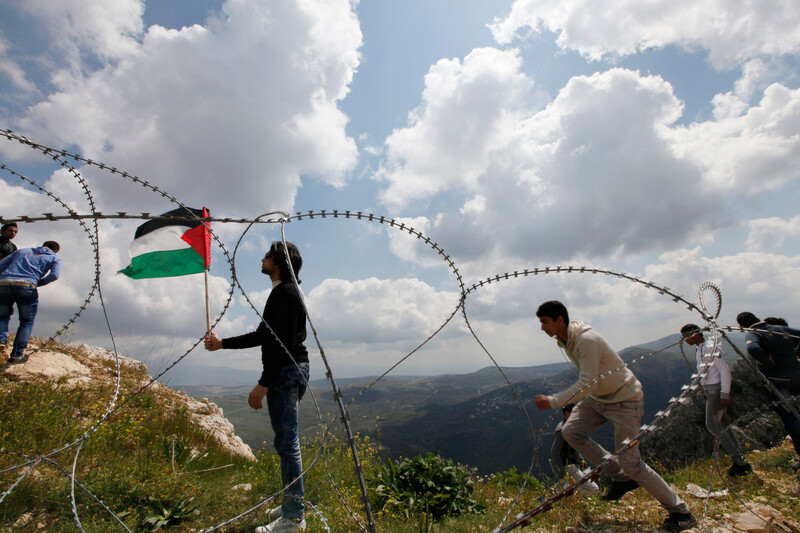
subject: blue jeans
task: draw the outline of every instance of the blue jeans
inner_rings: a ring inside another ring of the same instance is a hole
[[[282,483],[284,488],[282,506],[282,513],[284,517],[292,519],[302,518],[304,511],[304,488],[302,474],[302,462],[298,430],[299,402],[305,392],[309,374],[309,363],[299,363],[298,366],[289,365],[282,368],[274,386],[270,387],[267,393],[267,402],[272,427],[275,434],[274,446],[280,458]]]
[[[28,343],[38,308],[38,292],[36,288],[4,285],[0,285],[0,343],[8,343],[8,329],[10,318],[13,313],[13,306],[16,302],[19,313],[19,324],[10,358],[21,358]]]

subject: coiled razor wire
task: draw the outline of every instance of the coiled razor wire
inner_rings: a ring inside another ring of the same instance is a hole
[[[130,179],[134,182],[152,190],[157,193],[182,207],[187,208],[175,198],[144,180],[136,176],[131,175],[124,171],[120,172],[115,167],[108,167],[101,163],[96,163],[90,160],[75,154],[71,154],[63,150],[59,151],[55,149],[29,141],[27,138],[6,130],[5,132],[0,131],[0,133],[12,140],[16,140],[31,147],[40,151],[46,155],[51,155],[61,161],[62,166],[68,167],[73,174],[80,179],[80,174],[66,163],[64,158],[70,157],[77,161],[81,161],[89,165],[95,165],[101,169],[107,169],[113,174],[119,173],[122,177]],[[105,419],[132,398],[138,395],[158,379],[165,374],[184,358],[200,343],[199,339],[188,351],[157,375],[148,383],[131,395],[121,404],[115,409],[113,403],[110,406],[106,416],[95,425],[91,431],[87,431],[83,438],[60,449],[54,451],[46,455],[48,456],[56,454],[79,443],[84,442],[93,431],[96,430]],[[369,532],[374,532],[374,522],[372,518],[366,488],[357,455],[356,445],[349,427],[349,417],[343,409],[341,419],[348,432],[348,439],[356,464],[357,471],[362,490],[362,497],[369,523],[368,528]],[[93,218],[96,226],[96,219],[107,218],[140,218],[144,219],[157,218],[169,218],[167,217],[150,217],[148,213],[143,213],[141,217],[130,217],[125,213],[119,213],[114,216],[108,217],[94,211],[90,217],[81,216],[68,208],[69,216],[63,216],[57,217],[50,213],[44,215],[44,219],[49,220],[55,220],[71,218]],[[230,292],[222,313],[217,318],[214,323],[215,326],[219,322],[229,306],[233,296],[234,283],[239,286],[246,298],[248,297],[241,288],[236,277],[235,272],[234,259],[229,256],[223,244],[213,232],[209,229],[213,237],[217,241],[226,257],[231,267],[232,283]],[[255,507],[238,516],[231,520],[209,529],[211,530],[215,529],[238,519],[267,503],[272,499],[272,496]],[[435,243],[431,243],[430,238],[425,237],[425,242],[430,245],[440,253],[451,266],[455,268],[453,262],[449,258]],[[338,400],[341,408],[341,391],[336,387],[329,365],[328,367],[328,377],[332,382],[334,389],[334,395]],[[363,216],[367,220],[375,220],[381,222],[388,222],[390,226],[396,225],[394,220],[389,221],[382,216],[378,218],[371,214]],[[75,499],[73,497],[73,514],[75,515],[77,527],[82,530],[78,516]],[[266,222],[272,223],[279,222],[283,225],[288,219],[284,216],[277,220],[269,218]],[[420,233],[414,231],[413,228],[409,228],[409,233],[417,234],[419,239],[425,236]],[[51,194],[40,187],[31,180],[26,180],[30,183],[36,186],[41,190],[51,196]],[[11,171],[14,175],[21,176],[3,164],[2,169]],[[0,502],[14,488],[12,487],[0,497]],[[23,217],[19,220],[27,222],[34,221],[30,217]],[[201,221],[207,227],[210,222],[215,219],[206,219]],[[347,506],[345,499],[337,489],[337,491],[343,503]],[[319,413],[319,408],[315,399],[315,403],[321,423],[321,413]],[[347,507],[352,517],[358,521],[354,513]],[[405,224],[401,223],[397,226],[401,229],[405,229]],[[271,330],[266,322],[264,322],[271,334],[276,335]],[[96,253],[96,261],[99,266],[99,253]],[[355,215],[358,219],[362,219],[361,212]],[[323,437],[320,453],[324,448],[324,439]],[[306,471],[313,466],[314,462],[313,460],[306,470]],[[326,214],[323,210],[321,214],[322,218],[325,218]],[[222,219],[221,222],[229,222],[231,219]],[[335,210],[333,215],[335,218],[339,215]],[[15,487],[24,476],[22,476],[14,485]],[[303,215],[298,214],[297,219],[302,219]],[[194,215],[193,220],[202,220]],[[91,196],[87,186],[85,189],[91,198]],[[350,213],[346,211],[345,216],[349,218]],[[104,506],[107,511],[113,514],[111,510]],[[337,484],[330,478],[335,488]],[[97,278],[99,278],[99,267],[97,270]],[[310,218],[314,218],[314,214],[310,213]],[[113,337],[113,333],[109,328],[109,332]],[[324,352],[320,352],[324,360]],[[251,302],[247,299],[248,303],[253,307]],[[105,306],[101,303],[105,313]],[[98,250],[97,245],[94,249]],[[53,336],[54,339],[58,334]],[[86,304],[88,304],[88,298]]]
[[[536,463],[542,432],[536,432],[520,395],[493,356],[480,340],[469,322],[465,302],[471,293],[489,284],[530,275],[588,273],[615,277],[639,284],[686,306],[688,310],[696,312],[709,324],[704,329],[720,334],[759,375],[758,370],[725,335],[724,331],[746,331],[750,329],[719,326],[716,322],[721,308],[721,291],[710,282],[701,284],[698,305],[664,287],[636,276],[601,268],[564,266],[536,268],[491,276],[467,288],[453,260],[429,237],[402,222],[361,211],[320,210],[292,215],[274,212],[251,219],[185,217],[205,224],[224,255],[231,271],[230,289],[222,310],[214,321],[211,329],[219,323],[230,306],[237,287],[271,333],[275,335],[255,308],[238,281],[235,268],[236,252],[246,232],[256,223],[280,224],[282,244],[286,247],[285,224],[292,221],[333,218],[361,220],[383,224],[414,236],[441,256],[456,277],[461,295],[454,310],[438,328],[420,344],[365,387],[345,404],[308,311],[307,315],[340,411],[340,419],[345,429],[359,480],[367,523],[363,523],[349,506],[327,467],[325,456],[325,442],[333,421],[324,422],[318,403],[311,392],[318,418],[324,430],[316,456],[303,473],[307,472],[322,456],[332,486],[360,530],[375,533],[375,528],[355,441],[350,429],[347,408],[401,364],[424,346],[444,328],[460,310],[471,334],[501,374],[523,410],[534,443],[534,454],[522,487],[496,532],[506,532],[529,524],[534,516],[549,509],[561,499],[573,493],[580,485],[597,478],[603,467],[654,431],[676,405],[688,402],[688,395],[697,388],[711,364],[703,364],[688,385],[684,385],[680,396],[670,399],[665,410],[657,412],[652,423],[641,426],[639,434],[633,439],[626,439],[620,449],[606,457],[582,477],[551,496],[541,495],[539,505],[530,511],[518,514],[512,522],[505,523],[520,497]],[[38,457],[32,457],[2,449],[1,453],[19,455],[23,462],[0,473],[23,469],[22,473],[12,485],[0,495],[0,504],[37,464],[52,464],[72,481],[71,502],[76,525],[82,531],[75,495],[76,486],[98,503],[128,532],[127,526],[117,515],[77,480],[77,462],[81,447],[110,416],[181,362],[203,339],[199,339],[184,353],[157,375],[117,405],[121,377],[119,356],[101,290],[100,251],[98,219],[132,219],[145,220],[167,218],[146,213],[134,215],[123,212],[104,214],[97,211],[90,189],[79,172],[66,161],[71,159],[132,181],[177,205],[186,208],[178,199],[140,177],[82,156],[36,143],[10,130],[0,130],[0,136],[24,144],[56,161],[77,180],[89,204],[90,214],[79,214],[55,195],[32,180],[1,163],[0,168],[33,186],[64,208],[66,215],[44,214],[40,217],[22,216],[15,219],[0,218],[2,222],[23,222],[77,220],[89,238],[95,259],[95,279],[89,294],[77,312],[38,349],[41,349],[68,329],[78,318],[97,291],[114,350],[117,373],[114,394],[105,413],[77,440]],[[249,224],[238,240],[232,256],[210,226],[211,222]],[[599,376],[575,394],[576,396],[615,373],[679,344],[682,348],[682,339],[672,345],[639,357]],[[222,523],[202,530],[212,531],[241,519],[266,505],[288,487],[284,488],[252,508]],[[51,458],[76,447],[71,474]],[[790,398],[783,398],[772,385],[771,390],[785,407],[797,415]],[[715,301],[714,310],[710,311],[703,298],[709,292]],[[326,530],[330,531],[322,511],[314,507]],[[90,218],[94,225],[94,232],[83,222]],[[772,384],[761,374],[768,388]]]
[[[83,437],[68,445],[47,455],[47,456],[54,455],[66,449],[74,446],[79,443],[78,448],[79,451],[82,445],[91,433],[92,433],[115,411],[114,404],[116,400],[117,392],[115,394],[114,401],[112,401],[106,414],[101,420],[85,433]],[[151,379],[152,380],[142,387],[129,397],[119,406],[120,408],[128,401],[139,394],[143,391],[172,368],[185,357],[199,344],[200,340],[198,340],[190,349],[173,363],[166,368],[159,374]],[[125,171],[120,174],[124,177],[130,177],[133,181],[153,190],[158,193],[176,203],[182,207],[187,208],[173,197],[137,177],[128,175]],[[76,501],[74,497],[74,480],[75,482],[74,472],[77,465],[77,461],[78,451],[76,453],[73,470],[73,483],[72,500],[73,512],[78,528],[83,532],[78,514],[76,505]],[[70,168],[70,172],[80,180],[82,181],[79,173],[70,167],[62,158],[67,155],[63,150],[60,154],[56,154],[53,158],[59,160],[63,166]],[[212,231],[212,235],[218,243],[225,254],[231,267],[232,277],[236,281],[234,263],[233,259],[229,257],[222,243]],[[41,150],[46,154],[52,153],[52,149],[31,143],[21,136],[16,136],[15,139]],[[232,283],[230,292],[224,307],[223,311],[213,324],[216,325],[221,320],[222,316],[229,306],[232,299],[234,285]],[[0,503],[11,491],[24,477],[32,469],[28,468],[12,486],[9,490],[5,491],[0,498]],[[274,496],[267,499],[252,509],[235,518],[236,520],[271,501]],[[115,355],[117,362],[117,384],[116,391],[119,389],[119,377],[121,373],[119,371],[119,360],[115,349]],[[95,254],[96,262],[98,265],[96,278],[99,279],[99,250],[95,243],[95,249],[98,253]],[[93,162],[68,153],[69,157],[70,156],[77,160],[82,160],[90,164]],[[44,192],[53,197],[53,195],[43,189],[31,180],[26,180]],[[372,522],[368,507],[367,508],[367,512],[370,517],[370,531],[374,531],[374,525]],[[104,509],[113,515],[113,512],[99,500]],[[355,451],[355,443],[351,437],[350,441]],[[70,218],[74,218],[75,213],[70,210]],[[366,498],[366,492],[364,492],[364,500],[368,506],[368,501]],[[111,330],[109,324],[109,332],[113,340],[113,333]],[[312,468],[315,461],[312,461],[308,468]],[[343,420],[346,426],[348,421],[343,416]],[[101,300],[101,304],[105,314],[105,307]],[[18,173],[11,171],[13,174],[21,177]],[[60,332],[61,330],[50,339],[55,338]],[[116,169],[112,169],[112,173],[117,173]],[[87,305],[90,298],[88,298],[84,306]],[[95,226],[98,217],[93,217],[95,220]],[[4,164],[2,169],[8,169]],[[85,189],[88,195],[88,187],[85,187]],[[48,220],[53,214],[48,214]],[[204,225],[208,226],[207,222],[203,221]],[[147,216],[143,216],[142,218],[152,218]],[[119,518],[115,514],[115,519],[119,520]],[[195,216],[194,219],[201,220]],[[102,168],[105,166],[101,164],[100,167]],[[151,217],[153,218],[161,218],[163,217]],[[92,240],[93,244],[97,241]],[[269,331],[274,335],[275,332]],[[324,449],[324,440],[322,445]],[[316,399],[314,404],[317,405]],[[211,529],[216,529],[218,526]],[[238,279],[236,283],[238,286]],[[321,413],[320,416],[320,422],[321,420]],[[13,470],[15,467],[9,470]],[[67,328],[62,328],[63,330]],[[317,409],[319,413],[318,406]],[[268,324],[267,327],[269,329]]]

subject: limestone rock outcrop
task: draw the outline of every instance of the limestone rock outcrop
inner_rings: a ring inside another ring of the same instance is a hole
[[[89,387],[98,382],[113,383],[116,378],[117,359],[123,376],[127,374],[135,377],[139,386],[147,385],[150,391],[163,397],[167,405],[186,407],[192,420],[217,442],[230,454],[240,456],[252,461],[256,460],[251,448],[236,435],[232,424],[225,417],[221,408],[204,398],[200,400],[188,396],[183,392],[174,390],[152,380],[144,363],[121,355],[116,355],[110,350],[85,344],[76,348],[72,354],[46,349],[34,351],[38,346],[31,342],[32,353],[27,362],[7,367],[2,373],[11,381],[26,381],[43,380],[65,388]]]

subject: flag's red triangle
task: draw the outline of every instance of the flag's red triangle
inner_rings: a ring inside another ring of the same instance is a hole
[[[210,266],[210,254],[211,236],[206,225],[210,222],[206,222],[186,231],[181,238],[186,242],[200,255],[204,258],[204,267],[207,268]],[[209,218],[209,211],[203,206],[203,218]]]

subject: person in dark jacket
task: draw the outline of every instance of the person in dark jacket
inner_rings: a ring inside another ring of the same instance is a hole
[[[0,231],[0,260],[10,255],[18,249],[15,244],[11,242],[14,239],[18,232],[18,228],[16,223],[8,223],[1,226]]]
[[[46,285],[60,278],[62,262],[56,255],[60,248],[56,241],[47,241],[40,247],[19,249],[0,261],[0,358],[4,358],[7,350],[8,328],[15,304],[19,313],[19,324],[8,363],[13,364],[25,362],[27,358],[24,351],[28,343],[38,309],[38,288]]]
[[[747,354],[755,361],[760,372],[772,383],[783,398],[787,399],[797,412],[799,403],[791,397],[800,394],[800,361],[797,356],[797,350],[800,343],[800,330],[785,326],[768,324],[760,320],[752,312],[742,312],[736,317],[740,327],[752,329],[746,333]],[[769,388],[768,395],[775,405],[774,410],[781,419],[787,432],[791,436],[795,450],[800,457],[800,421]],[[800,468],[800,463],[794,463],[794,468]]]
[[[272,427],[275,434],[274,445],[280,458],[282,481],[284,488],[282,506],[269,511],[270,524],[256,528],[257,533],[291,533],[306,530],[302,462],[298,429],[299,402],[305,393],[309,376],[309,360],[307,350],[303,344],[306,338],[306,314],[299,288],[294,280],[302,267],[302,259],[296,246],[287,242],[285,251],[282,242],[274,242],[262,261],[262,272],[270,277],[273,287],[265,306],[262,321],[256,330],[239,336],[221,339],[211,330],[205,338],[206,350],[239,349],[261,346],[263,371],[258,382],[249,394],[248,403],[254,410],[262,409],[265,395]]]
[[[787,322],[784,318],[778,317],[767,317],[762,321],[765,323],[771,325],[776,325],[789,327]]]
[[[567,443],[562,434],[562,429],[569,417],[575,405],[570,403],[562,406],[563,419],[556,427],[554,431],[554,437],[551,449],[551,459],[554,471],[559,479],[569,475],[569,480],[565,482],[565,486],[571,482],[575,481],[583,477],[585,465],[584,461],[580,454],[571,446]],[[599,492],[599,487],[594,481],[590,480],[579,486],[579,490],[585,493],[595,493]]]

